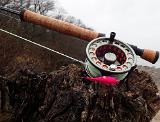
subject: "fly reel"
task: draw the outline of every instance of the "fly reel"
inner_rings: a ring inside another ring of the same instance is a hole
[[[113,31],[110,36],[110,38],[102,37],[93,40],[87,45],[86,52],[87,56],[85,69],[86,69],[87,74],[91,77],[104,76],[111,76],[116,78],[120,80],[123,80],[131,69],[135,66],[136,62],[136,55],[132,48],[127,44],[118,40],[114,39],[115,35],[115,34]]]

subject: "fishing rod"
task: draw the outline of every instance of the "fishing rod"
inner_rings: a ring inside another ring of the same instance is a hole
[[[14,14],[20,16],[21,20],[25,22],[29,22],[38,25],[40,25],[49,29],[62,33],[76,37],[77,37],[84,40],[89,41],[90,41],[96,38],[105,36],[105,34],[101,33],[100,33],[86,29],[83,28],[70,23],[69,23],[59,20],[49,17],[41,15],[37,13],[35,13],[29,10],[24,9],[21,11],[19,11],[4,7],[1,6],[0,9],[1,10]],[[159,53],[160,52],[147,49],[141,49],[136,46],[132,45],[130,45],[133,49],[137,55],[146,60],[154,64],[158,60],[159,56]]]
[[[101,37],[105,36],[105,34],[96,32],[91,30],[85,29],[76,25],[66,22],[49,17],[35,13],[29,10],[24,9],[20,11],[19,11],[4,7],[3,8],[1,5],[0,10],[8,12],[19,16],[21,20],[22,21],[32,23],[38,25],[40,25],[49,29],[62,33],[76,37],[77,37],[86,41],[90,41],[99,37]],[[147,49],[141,49],[134,45],[130,45],[137,55],[146,60],[154,64],[155,63],[156,63],[159,57],[159,53],[160,52]]]
[[[21,20],[21,21],[28,22],[33,24],[42,26],[55,31],[72,36],[82,39],[89,42],[86,49],[86,53],[87,57],[85,63],[85,68],[88,75],[92,77],[108,75],[116,77],[121,80],[125,78],[130,70],[135,67],[136,63],[136,57],[139,56],[143,59],[152,63],[156,63],[159,57],[159,52],[157,51],[152,50],[148,49],[141,49],[134,45],[131,45],[121,41],[115,39],[116,33],[112,32],[109,38],[105,37],[105,34],[96,32],[96,31],[91,30],[83,28],[73,24],[59,20],[39,14],[25,9],[18,11],[10,9],[4,7],[0,7],[0,10],[14,14],[19,16]]]

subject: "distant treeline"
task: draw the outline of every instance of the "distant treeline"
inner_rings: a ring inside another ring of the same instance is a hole
[[[75,16],[68,15],[68,14],[65,10],[64,8],[57,6],[56,1],[52,0],[0,0],[0,5],[6,7],[11,8],[16,10],[20,10],[24,8],[28,9],[37,13],[39,13],[43,15],[48,15],[48,11],[49,12],[53,13],[48,16],[50,16],[55,18],[58,19],[69,22],[69,23],[73,23],[80,26],[84,28],[90,29],[92,30],[91,28],[86,26],[81,20],[74,17]]]

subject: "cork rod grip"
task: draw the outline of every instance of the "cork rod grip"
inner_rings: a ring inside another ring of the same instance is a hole
[[[53,18],[38,14],[28,10],[24,10],[22,15],[22,19],[23,21],[32,23],[38,25],[40,25],[49,29],[62,33],[83,39],[89,41],[90,41],[98,37],[99,37],[99,33],[97,33],[97,32],[86,29],[83,28],[70,23],[59,20]]]
[[[159,57],[159,52],[158,51],[154,51],[149,49],[144,49],[142,56],[141,54],[141,58],[142,58],[152,63],[153,64],[155,64],[157,61]]]

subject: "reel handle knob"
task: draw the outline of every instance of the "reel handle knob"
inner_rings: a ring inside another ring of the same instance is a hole
[[[112,42],[113,44],[114,39],[116,35],[116,33],[115,32],[111,32],[109,40],[111,44]]]

